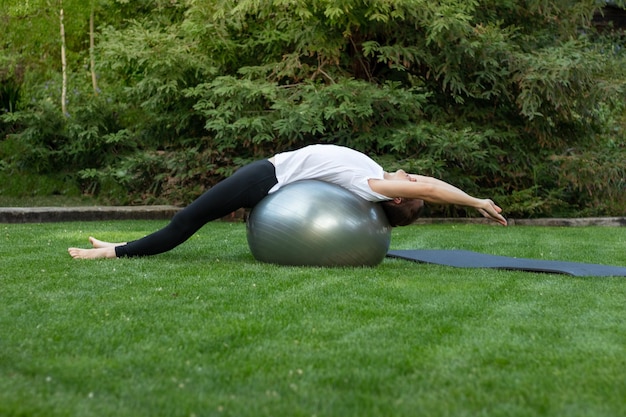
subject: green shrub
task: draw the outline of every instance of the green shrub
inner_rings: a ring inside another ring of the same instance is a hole
[[[21,107],[0,117],[4,124],[17,131],[0,145],[4,163],[41,173],[63,170],[76,177],[85,191],[116,201],[135,203],[159,201],[185,202],[245,162],[314,142],[341,143],[369,153],[391,170],[399,166],[442,178],[476,194],[494,197],[514,216],[623,214],[624,72],[623,40],[618,33],[597,34],[590,21],[600,4],[594,0],[545,2],[455,0],[343,1],[226,0],[219,2],[141,2],[135,14],[124,2],[102,3],[96,55],[101,92],[91,92],[84,70],[74,69],[70,78],[69,115],[59,115],[59,76],[51,69],[24,78]],[[87,58],[86,50],[75,50],[72,63]],[[77,38],[68,45],[81,45]]]
[[[113,102],[113,98],[103,94],[95,95],[84,86],[72,90],[68,97],[70,113],[63,116],[55,99],[60,96],[60,84],[52,79],[35,91],[30,91],[31,102],[27,105],[23,105],[24,109],[5,114],[1,118],[6,122],[22,127],[18,132],[10,136],[7,141],[13,149],[7,157],[22,169],[27,169],[43,174],[64,171],[70,172],[88,166],[102,166],[108,164],[121,151],[135,146],[121,125],[122,106]]]

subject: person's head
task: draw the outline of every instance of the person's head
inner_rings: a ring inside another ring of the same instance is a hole
[[[391,200],[385,201],[380,203],[384,211],[389,222],[392,227],[409,225],[416,221],[419,216],[420,215],[424,205],[424,201],[420,199],[395,198]]]

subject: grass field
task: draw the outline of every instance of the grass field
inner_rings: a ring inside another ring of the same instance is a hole
[[[255,262],[247,248],[244,224],[210,223],[184,245],[171,252],[151,258],[86,261],[71,260],[65,248],[85,243],[90,234],[109,241],[134,239],[161,226],[163,222],[132,222],[1,225],[0,316],[0,416],[559,416],[626,416],[626,278],[574,278],[568,276],[492,270],[457,269],[388,259],[376,268],[309,268],[272,266]],[[554,228],[442,225],[399,228],[393,231],[392,249],[425,248],[469,249],[499,255],[626,265],[626,230],[622,228]]]

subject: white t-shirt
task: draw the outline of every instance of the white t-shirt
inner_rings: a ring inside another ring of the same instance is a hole
[[[368,183],[368,179],[384,179],[384,169],[367,156],[357,151],[345,147],[334,145],[318,144],[320,145],[312,145],[293,151],[276,154],[274,160],[278,182],[268,193],[272,193],[286,185],[301,180],[321,180],[341,186],[353,192],[359,196],[369,201],[380,201],[391,200],[391,198],[372,191]]]

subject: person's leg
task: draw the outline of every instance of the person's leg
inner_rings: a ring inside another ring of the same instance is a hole
[[[170,250],[185,241],[207,222],[220,218],[242,207],[250,208],[257,204],[277,182],[273,163],[263,159],[243,167],[238,170],[230,177],[217,184],[184,209],[177,213],[166,227],[141,239],[118,246],[111,247],[104,242],[94,240],[99,247],[90,251],[97,251],[97,257],[124,257],[153,255]],[[69,253],[75,258],[91,258],[91,253],[85,253],[86,250],[72,248]],[[114,249],[114,256],[109,252]]]

